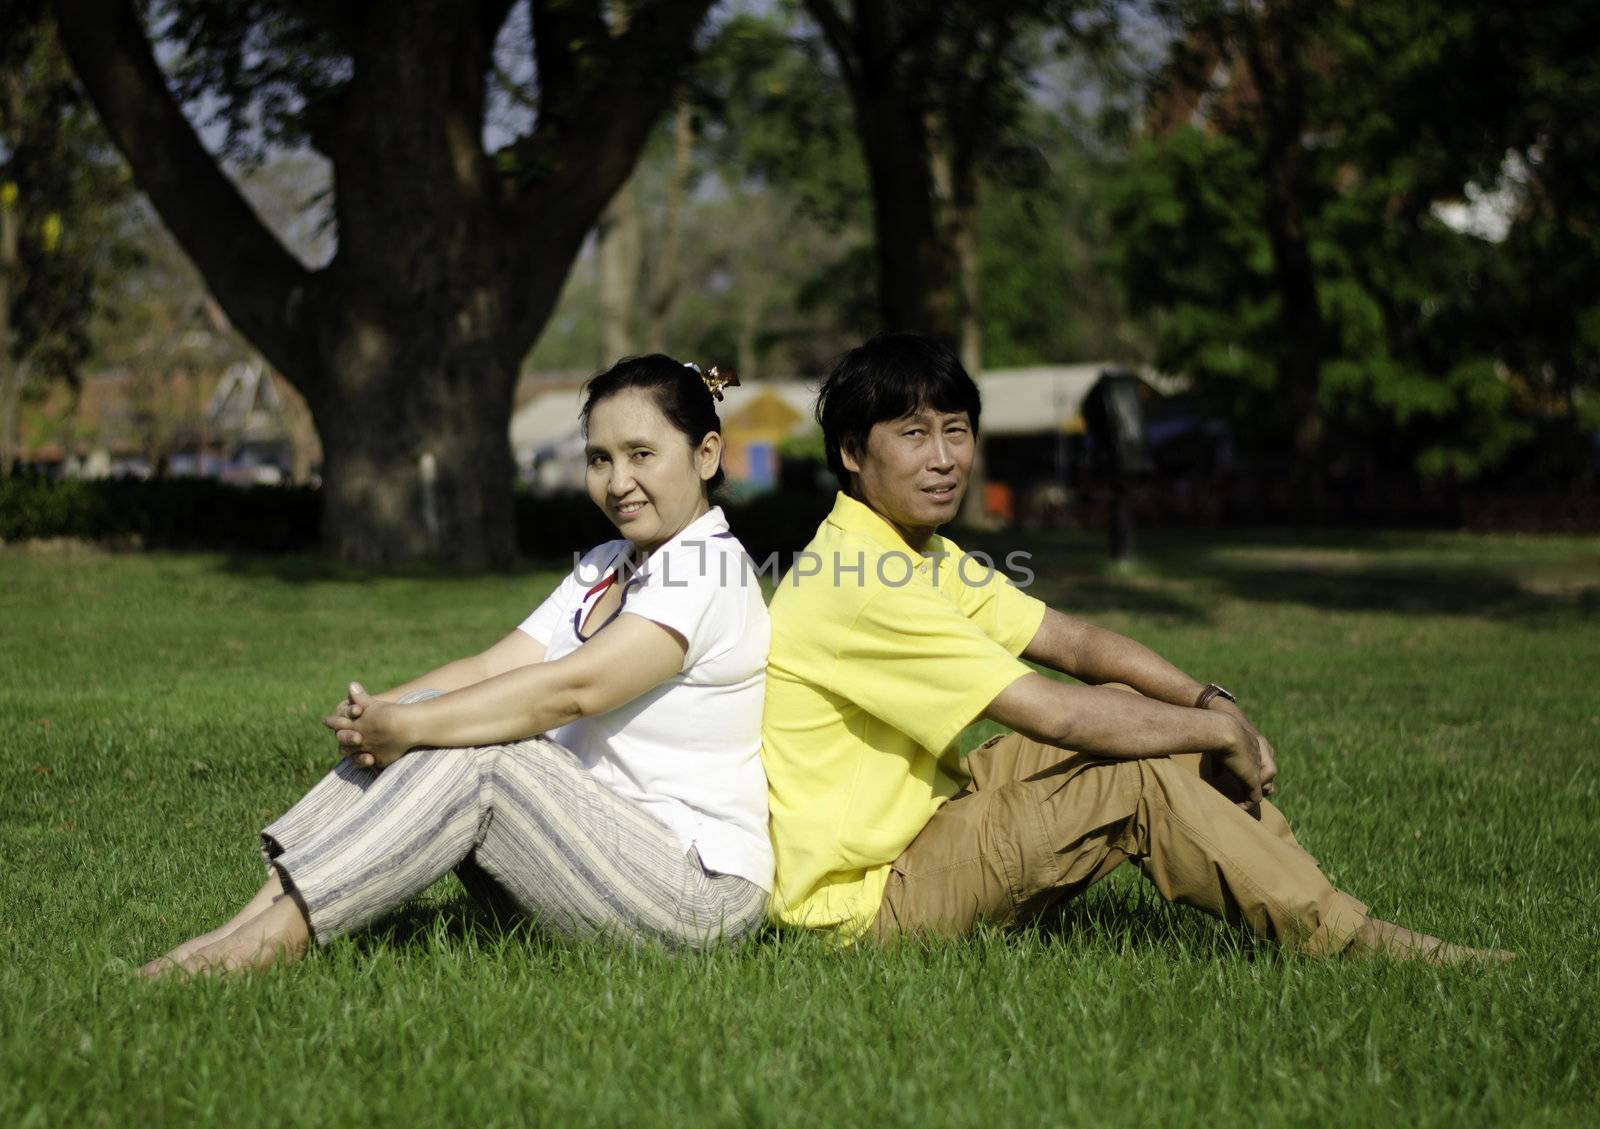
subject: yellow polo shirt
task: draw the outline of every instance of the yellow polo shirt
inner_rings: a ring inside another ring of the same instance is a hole
[[[817,534],[780,583],[770,606],[772,641],[768,661],[762,756],[769,784],[770,828],[777,865],[772,914],[780,921],[857,936],[869,926],[881,901],[892,863],[934,814],[969,778],[952,744],[1000,692],[1031,669],[1017,657],[1037,633],[1047,607],[938,535],[920,553],[910,548],[891,525],[863,504],[841,493]]]

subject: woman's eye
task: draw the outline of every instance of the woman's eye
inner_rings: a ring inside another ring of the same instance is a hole
[[[632,452],[632,458],[636,461],[642,461],[652,454],[653,452],[646,450]]]
[[[588,461],[589,467],[596,467],[604,465],[608,461],[604,455],[591,455]]]

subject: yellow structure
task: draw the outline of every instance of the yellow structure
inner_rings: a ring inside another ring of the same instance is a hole
[[[730,479],[757,487],[777,486],[780,447],[784,440],[810,426],[810,415],[776,388],[757,385],[749,388],[748,402],[723,415],[724,467]]]

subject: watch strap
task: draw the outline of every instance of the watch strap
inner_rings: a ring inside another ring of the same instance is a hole
[[[1206,709],[1215,698],[1221,697],[1231,702],[1238,703],[1235,695],[1216,683],[1208,683],[1200,692],[1195,701],[1195,708]]]

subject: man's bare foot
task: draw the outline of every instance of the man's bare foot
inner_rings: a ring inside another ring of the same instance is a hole
[[[1421,960],[1441,966],[1456,966],[1475,963],[1508,963],[1516,958],[1516,953],[1504,950],[1472,948],[1455,944],[1369,916],[1356,935],[1352,945],[1354,951],[1372,954],[1380,954],[1403,960]]]
[[[182,960],[169,961],[165,958],[151,964],[160,965],[152,975],[175,973],[185,976],[206,975],[252,969],[264,969],[276,964],[291,964],[305,954],[310,940],[310,930],[298,904],[289,896],[280,896],[272,905],[222,938],[192,952]]]
[[[218,927],[185,941],[161,956],[146,963],[139,970],[139,974],[148,978],[160,976],[172,970],[193,953],[224,938],[233,931],[265,910],[284,892],[277,870],[271,869],[265,883],[233,917]]]

